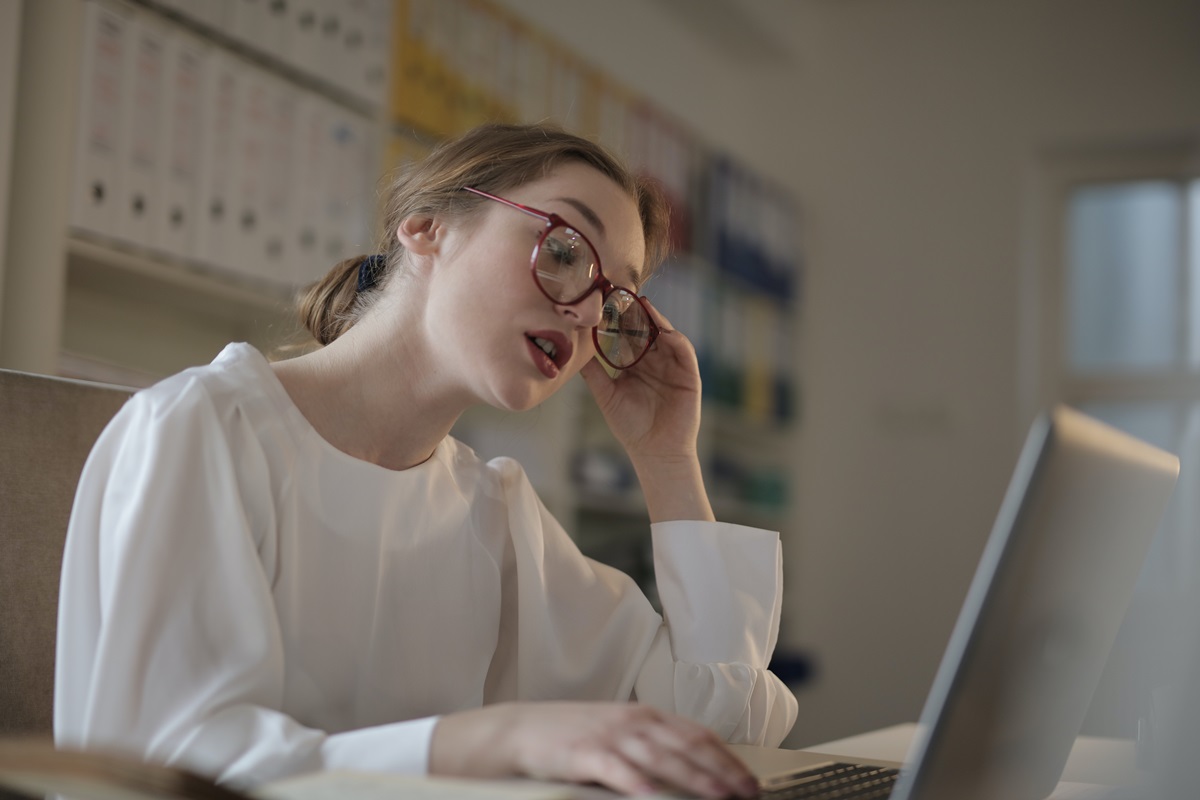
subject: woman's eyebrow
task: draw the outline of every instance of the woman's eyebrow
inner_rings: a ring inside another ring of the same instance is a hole
[[[556,201],[567,203],[577,210],[587,222],[594,226],[601,235],[605,235],[605,227],[599,217],[587,204],[575,198],[567,197],[559,197]],[[635,266],[629,265],[626,270],[631,287],[636,291],[640,291],[640,270]]]
[[[602,236],[605,234],[605,226],[597,214],[587,205],[578,199],[567,197],[560,197],[557,201],[564,202],[575,208],[584,218],[588,222],[597,229]]]

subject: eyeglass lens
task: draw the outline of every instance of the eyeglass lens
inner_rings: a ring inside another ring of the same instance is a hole
[[[650,320],[642,305],[632,293],[617,287],[605,298],[601,320],[595,330],[594,341],[603,358],[615,367],[623,367],[631,365],[639,359],[649,345],[650,331]]]
[[[566,225],[554,228],[543,238],[536,254],[535,277],[541,290],[553,300],[566,304],[578,302],[590,292],[600,271],[598,256],[582,235]],[[648,346],[651,325],[645,309],[632,293],[616,287],[605,296],[602,316],[596,330],[595,342],[605,360],[617,368],[631,365],[639,358]]]

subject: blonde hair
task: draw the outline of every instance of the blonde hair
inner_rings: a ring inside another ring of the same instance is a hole
[[[413,215],[465,216],[484,202],[480,197],[461,190],[468,185],[494,194],[543,178],[565,162],[581,162],[598,170],[622,188],[637,203],[646,247],[646,261],[642,270],[645,277],[666,257],[668,246],[668,210],[662,193],[654,182],[630,172],[605,147],[552,125],[485,124],[435,148],[429,156],[400,170],[389,186],[383,216],[383,233],[377,252],[386,256],[386,264],[375,274],[374,286],[383,286],[397,272],[404,259],[404,249],[396,236],[400,222]],[[359,267],[367,255],[359,255],[336,264],[329,273],[306,289],[297,308],[302,323],[320,344],[329,344],[353,326],[372,305],[379,292],[372,290],[358,291]]]

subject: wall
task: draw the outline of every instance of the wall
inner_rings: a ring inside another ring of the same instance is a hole
[[[1200,52],[1193,35],[1200,27],[1200,4],[1189,0],[1012,0],[990,3],[864,0],[607,0],[503,0],[513,9],[628,86],[635,87],[718,145],[785,182],[799,196],[808,273],[798,356],[805,390],[803,427],[795,462],[795,511],[785,538],[788,584],[784,641],[811,649],[820,659],[818,680],[800,692],[801,718],[788,744],[821,741],[916,717],[1007,482],[1030,412],[1018,400],[1021,334],[1032,321],[1021,273],[1033,251],[1032,186],[1049,153],[1098,144],[1138,145],[1200,134]]]
[[[22,6],[21,0],[0,0],[0,309],[3,309],[4,265],[9,200],[9,190],[15,121],[17,73],[17,62],[20,49],[19,35]]]

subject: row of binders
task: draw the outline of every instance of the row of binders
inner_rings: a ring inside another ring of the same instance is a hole
[[[185,20],[204,31],[268,61],[299,73],[337,90],[379,112],[386,101],[390,64],[393,0],[139,0]]]
[[[485,121],[497,120],[527,123],[552,120],[573,131],[598,139],[626,159],[634,168],[659,180],[665,187],[677,219],[678,245],[685,245],[689,229],[686,197],[698,148],[693,138],[665,115],[586,64],[547,35],[525,24],[487,0],[397,0],[394,19],[396,53],[392,63],[390,116],[393,120],[435,137],[451,137]]]
[[[701,261],[679,257],[664,264],[645,286],[645,294],[665,317],[694,344],[700,365],[705,398],[731,411],[750,423],[765,425],[783,424],[793,418],[794,400],[792,352],[793,330],[790,309],[764,294],[731,281]]]
[[[801,268],[796,232],[797,212],[788,194],[751,171],[725,158],[713,158],[709,164],[706,183],[707,211],[703,237],[696,248],[742,285],[784,301],[791,301],[800,294]]]
[[[795,239],[796,212],[785,190],[747,168],[705,147],[681,125],[562,48],[552,37],[520,22],[488,0],[397,0],[394,20],[397,51],[393,63],[390,113],[393,119],[436,137],[449,137],[490,118],[529,122],[552,119],[569,129],[598,139],[623,157],[636,170],[655,179],[663,186],[670,205],[673,250],[701,254],[749,288],[788,300],[799,294],[799,257]]]
[[[70,224],[77,231],[283,287],[299,286],[322,275],[340,258],[371,251],[378,158],[374,122],[149,12],[100,0],[85,3],[83,60]]]

